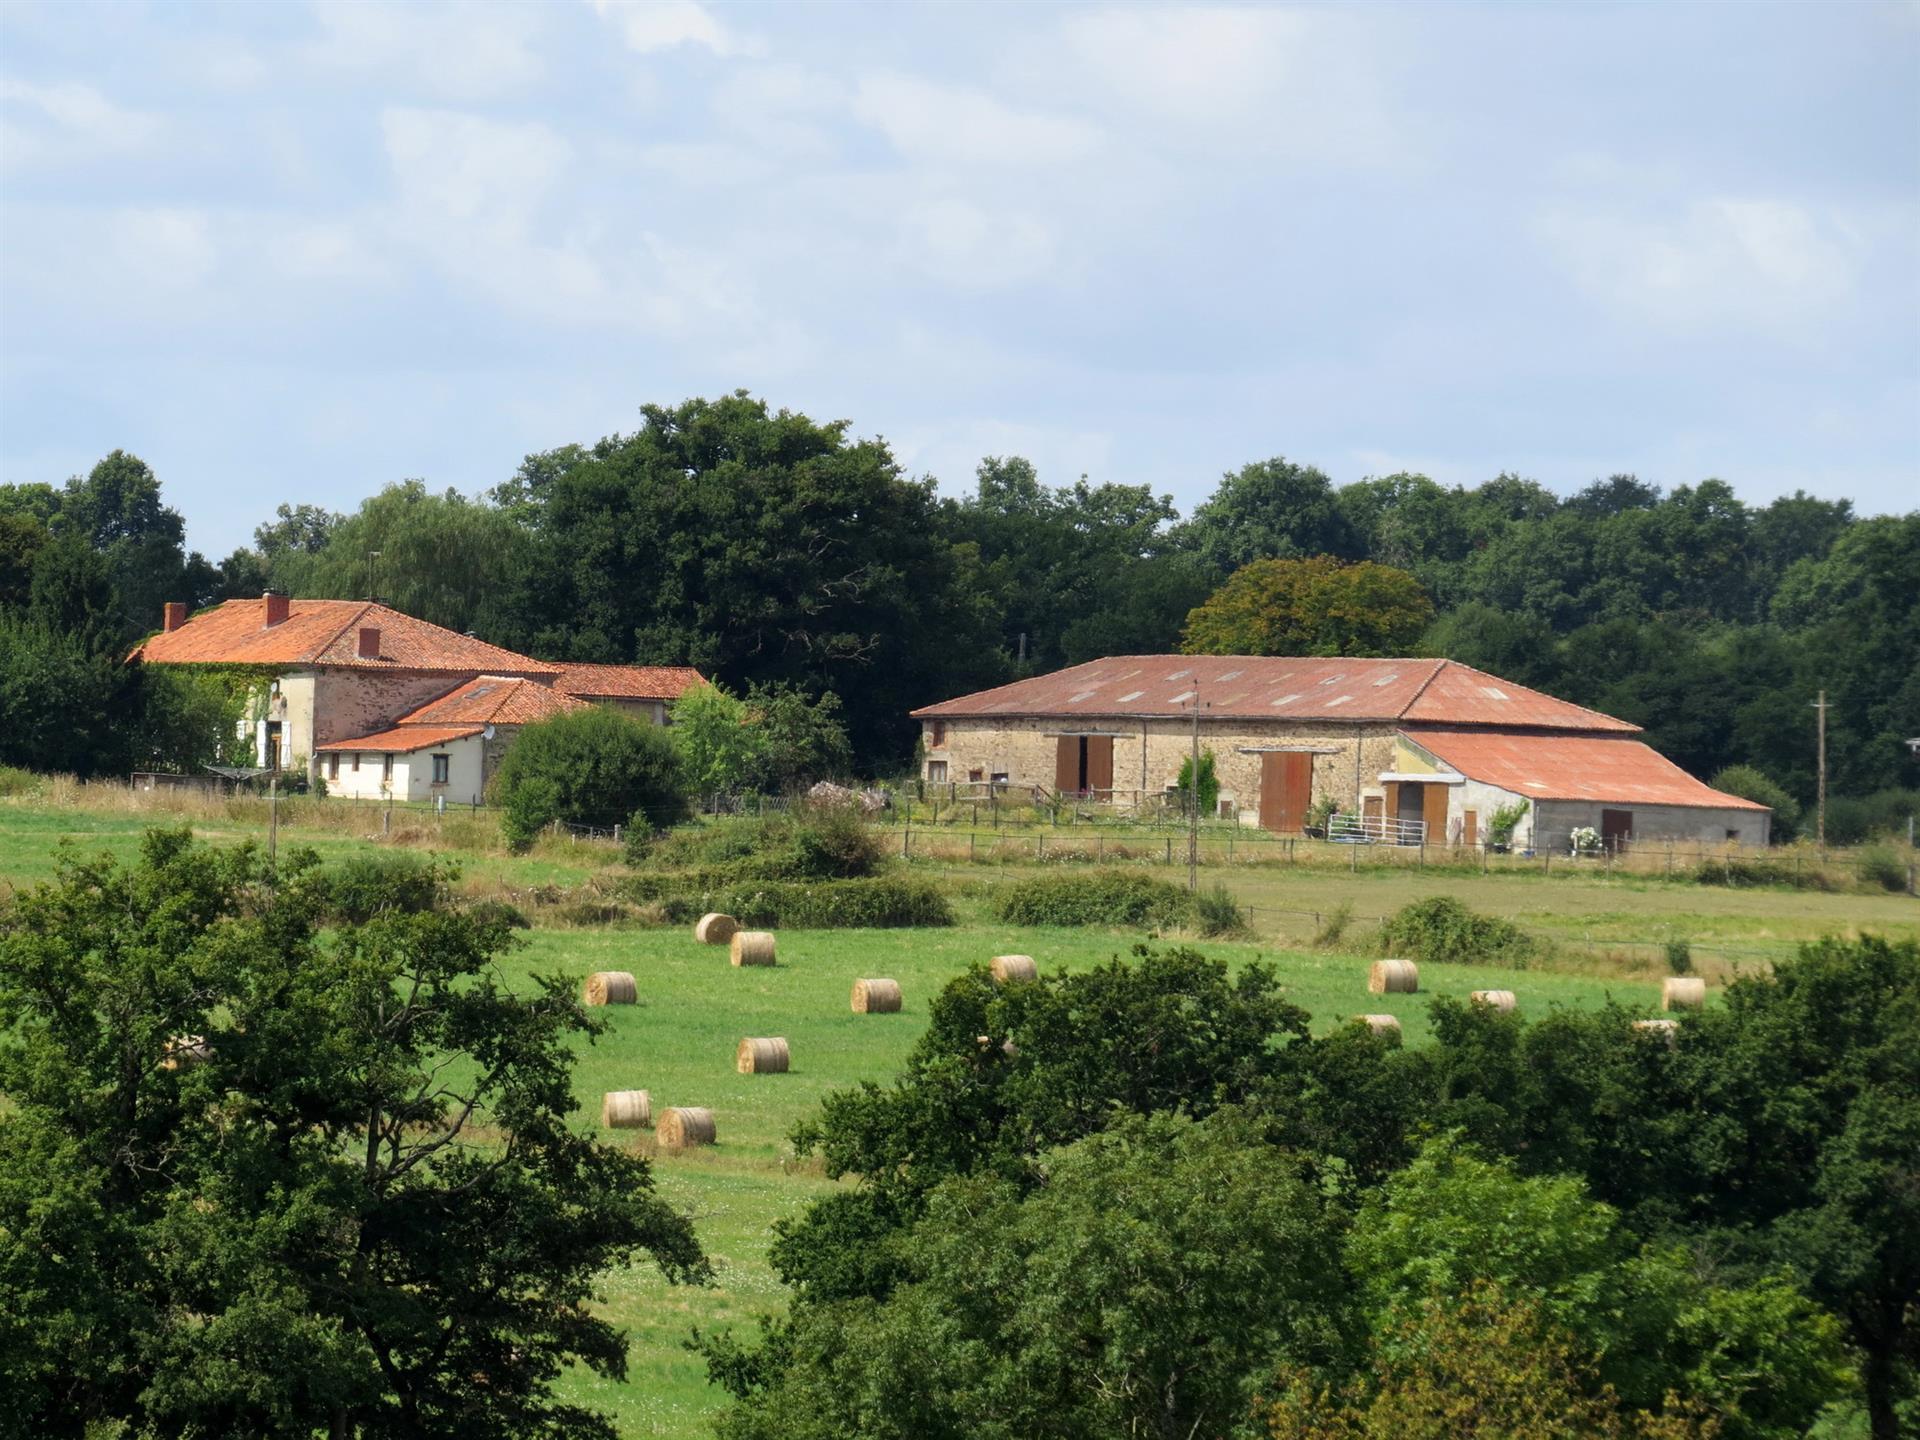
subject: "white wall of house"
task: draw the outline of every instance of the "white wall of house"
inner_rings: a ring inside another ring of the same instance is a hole
[[[391,754],[390,773],[383,752],[326,752],[319,771],[326,781],[329,793],[356,798],[383,799],[389,794],[399,802],[427,802],[443,794],[449,804],[469,805],[483,798],[483,740],[477,733],[418,751]],[[443,783],[434,783],[434,756],[446,755],[448,779]],[[334,759],[338,755],[336,779]]]

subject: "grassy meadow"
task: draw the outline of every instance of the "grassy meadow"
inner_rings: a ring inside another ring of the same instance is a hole
[[[766,1258],[773,1225],[830,1188],[815,1163],[795,1158],[787,1136],[831,1089],[893,1076],[925,1024],[930,1001],[949,977],[1000,952],[1031,953],[1045,970],[1090,968],[1148,937],[1108,930],[1011,928],[991,918],[993,889],[1035,866],[914,860],[913,869],[948,886],[962,923],[950,929],[902,931],[781,931],[777,967],[735,970],[722,947],[701,947],[684,928],[561,925],[555,897],[618,868],[618,852],[604,845],[543,840],[528,857],[508,856],[487,816],[401,814],[383,838],[380,811],[305,800],[282,808],[281,846],[311,845],[329,857],[375,842],[440,849],[461,861],[463,892],[515,898],[536,922],[503,965],[510,975],[628,970],[638,977],[639,1004],[605,1009],[606,1033],[581,1047],[576,1079],[582,1127],[595,1126],[604,1090],[648,1088],[655,1106],[710,1105],[718,1121],[717,1146],[657,1157],[656,1176],[665,1195],[692,1213],[716,1269],[716,1284],[698,1291],[670,1287],[645,1266],[608,1278],[602,1304],[632,1335],[630,1381],[616,1385],[584,1372],[568,1377],[568,1387],[617,1415],[624,1436],[700,1436],[721,1398],[683,1344],[692,1328],[747,1327],[784,1304]],[[1398,1014],[1410,1043],[1425,1036],[1429,997],[1491,987],[1516,990],[1524,1010],[1619,1002],[1655,1009],[1667,939],[1687,939],[1698,970],[1717,982],[1825,934],[1920,935],[1920,903],[1902,895],[1718,889],[1625,873],[1490,874],[1266,864],[1208,867],[1201,883],[1223,882],[1252,913],[1252,936],[1231,942],[1165,937],[1241,965],[1258,957],[1277,966],[1288,994],[1326,1028],[1364,1010]],[[265,802],[227,802],[48,783],[39,792],[0,799],[0,885],[27,885],[51,878],[60,842],[129,857],[145,827],[184,820],[215,843],[265,838]],[[1554,953],[1526,969],[1423,966],[1418,996],[1369,996],[1364,983],[1377,920],[1404,903],[1442,892],[1551,940]],[[785,1076],[741,1076],[734,1069],[734,1047],[744,1035],[787,1037],[794,1064]],[[853,1015],[848,1002],[853,980],[874,975],[898,979],[906,1000],[899,1015]],[[1339,947],[1314,947],[1312,939],[1341,906],[1353,915]],[[621,1131],[611,1141],[652,1152],[651,1132]]]

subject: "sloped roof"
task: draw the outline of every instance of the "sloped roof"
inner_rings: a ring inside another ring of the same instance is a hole
[[[315,747],[316,752],[377,752],[408,753],[426,749],[452,741],[481,734],[483,727],[479,725],[404,725],[375,734],[327,743]]]
[[[289,618],[269,628],[265,623],[265,600],[234,599],[199,614],[175,630],[154,635],[133,652],[147,663],[298,665],[321,665],[373,670],[411,670],[557,677],[560,668],[426,622],[375,602],[342,600],[289,600]],[[366,660],[358,655],[358,631],[366,625],[380,629],[380,657]]]
[[[675,666],[644,666],[561,662],[554,688],[561,693],[586,697],[673,700],[694,686],[705,683],[705,679],[696,668]]]
[[[1545,734],[1409,726],[1402,733],[1446,765],[1465,776],[1520,795],[1543,799],[1596,801],[1606,803],[1685,806],[1765,812],[1769,807],[1709,787],[1645,744],[1624,736],[1587,734]]]
[[[914,710],[915,718],[1024,717],[1112,719],[1188,715],[1197,689],[1204,719],[1407,721],[1630,733],[1639,727],[1445,659],[1136,655],[1099,660]]]
[[[552,687],[526,678],[483,675],[401,717],[400,725],[433,724],[447,725],[462,724],[527,724],[574,710],[590,708],[587,702],[555,691]]]

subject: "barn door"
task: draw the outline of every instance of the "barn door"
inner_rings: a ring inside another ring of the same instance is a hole
[[[1056,758],[1055,790],[1064,793],[1077,792],[1081,787],[1081,736],[1062,736],[1057,739]]]
[[[1085,736],[1085,788],[1099,796],[1109,798],[1113,787],[1113,738],[1109,736]]]
[[[1617,855],[1626,849],[1631,837],[1633,816],[1631,811],[1615,809],[1601,809],[1601,833],[1604,849]]]
[[[1463,813],[1462,843],[1469,848],[1478,846],[1478,812],[1473,809],[1465,809]]]
[[[1266,752],[1261,755],[1262,766],[1259,811],[1260,824],[1263,828],[1279,833],[1295,834],[1301,832],[1311,801],[1311,755],[1297,752]]]
[[[1431,843],[1446,844],[1448,839],[1448,785],[1430,782],[1424,787],[1426,792],[1424,810],[1427,823],[1426,839]]]

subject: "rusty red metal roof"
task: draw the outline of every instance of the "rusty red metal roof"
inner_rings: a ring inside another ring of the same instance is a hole
[[[1631,733],[1639,727],[1445,659],[1140,655],[1099,660],[914,710],[915,718],[1138,718],[1186,716],[1197,693],[1206,719],[1363,722],[1425,722]]]
[[[691,667],[600,664],[561,662],[554,689],[564,694],[586,697],[673,700],[692,687],[706,682],[699,671]]]
[[[1542,799],[1595,801],[1607,803],[1684,806],[1754,811],[1769,808],[1709,787],[1642,742],[1618,735],[1550,733],[1510,733],[1478,729],[1420,727],[1407,727],[1401,732],[1443,764],[1465,776],[1520,795]]]
[[[483,675],[401,717],[399,725],[434,724],[527,724],[571,711],[590,708],[586,701],[558,693],[551,687],[526,678]]]
[[[371,670],[404,670],[557,677],[561,668],[428,623],[372,601],[290,599],[288,619],[268,627],[265,599],[234,599],[199,614],[175,630],[153,635],[133,652],[145,662],[167,664],[233,664],[334,666]],[[380,630],[378,658],[362,658],[359,653],[360,630],[371,627]]]
[[[406,753],[426,749],[455,740],[481,734],[483,727],[479,725],[404,725],[375,734],[315,746],[316,752],[379,752]]]

